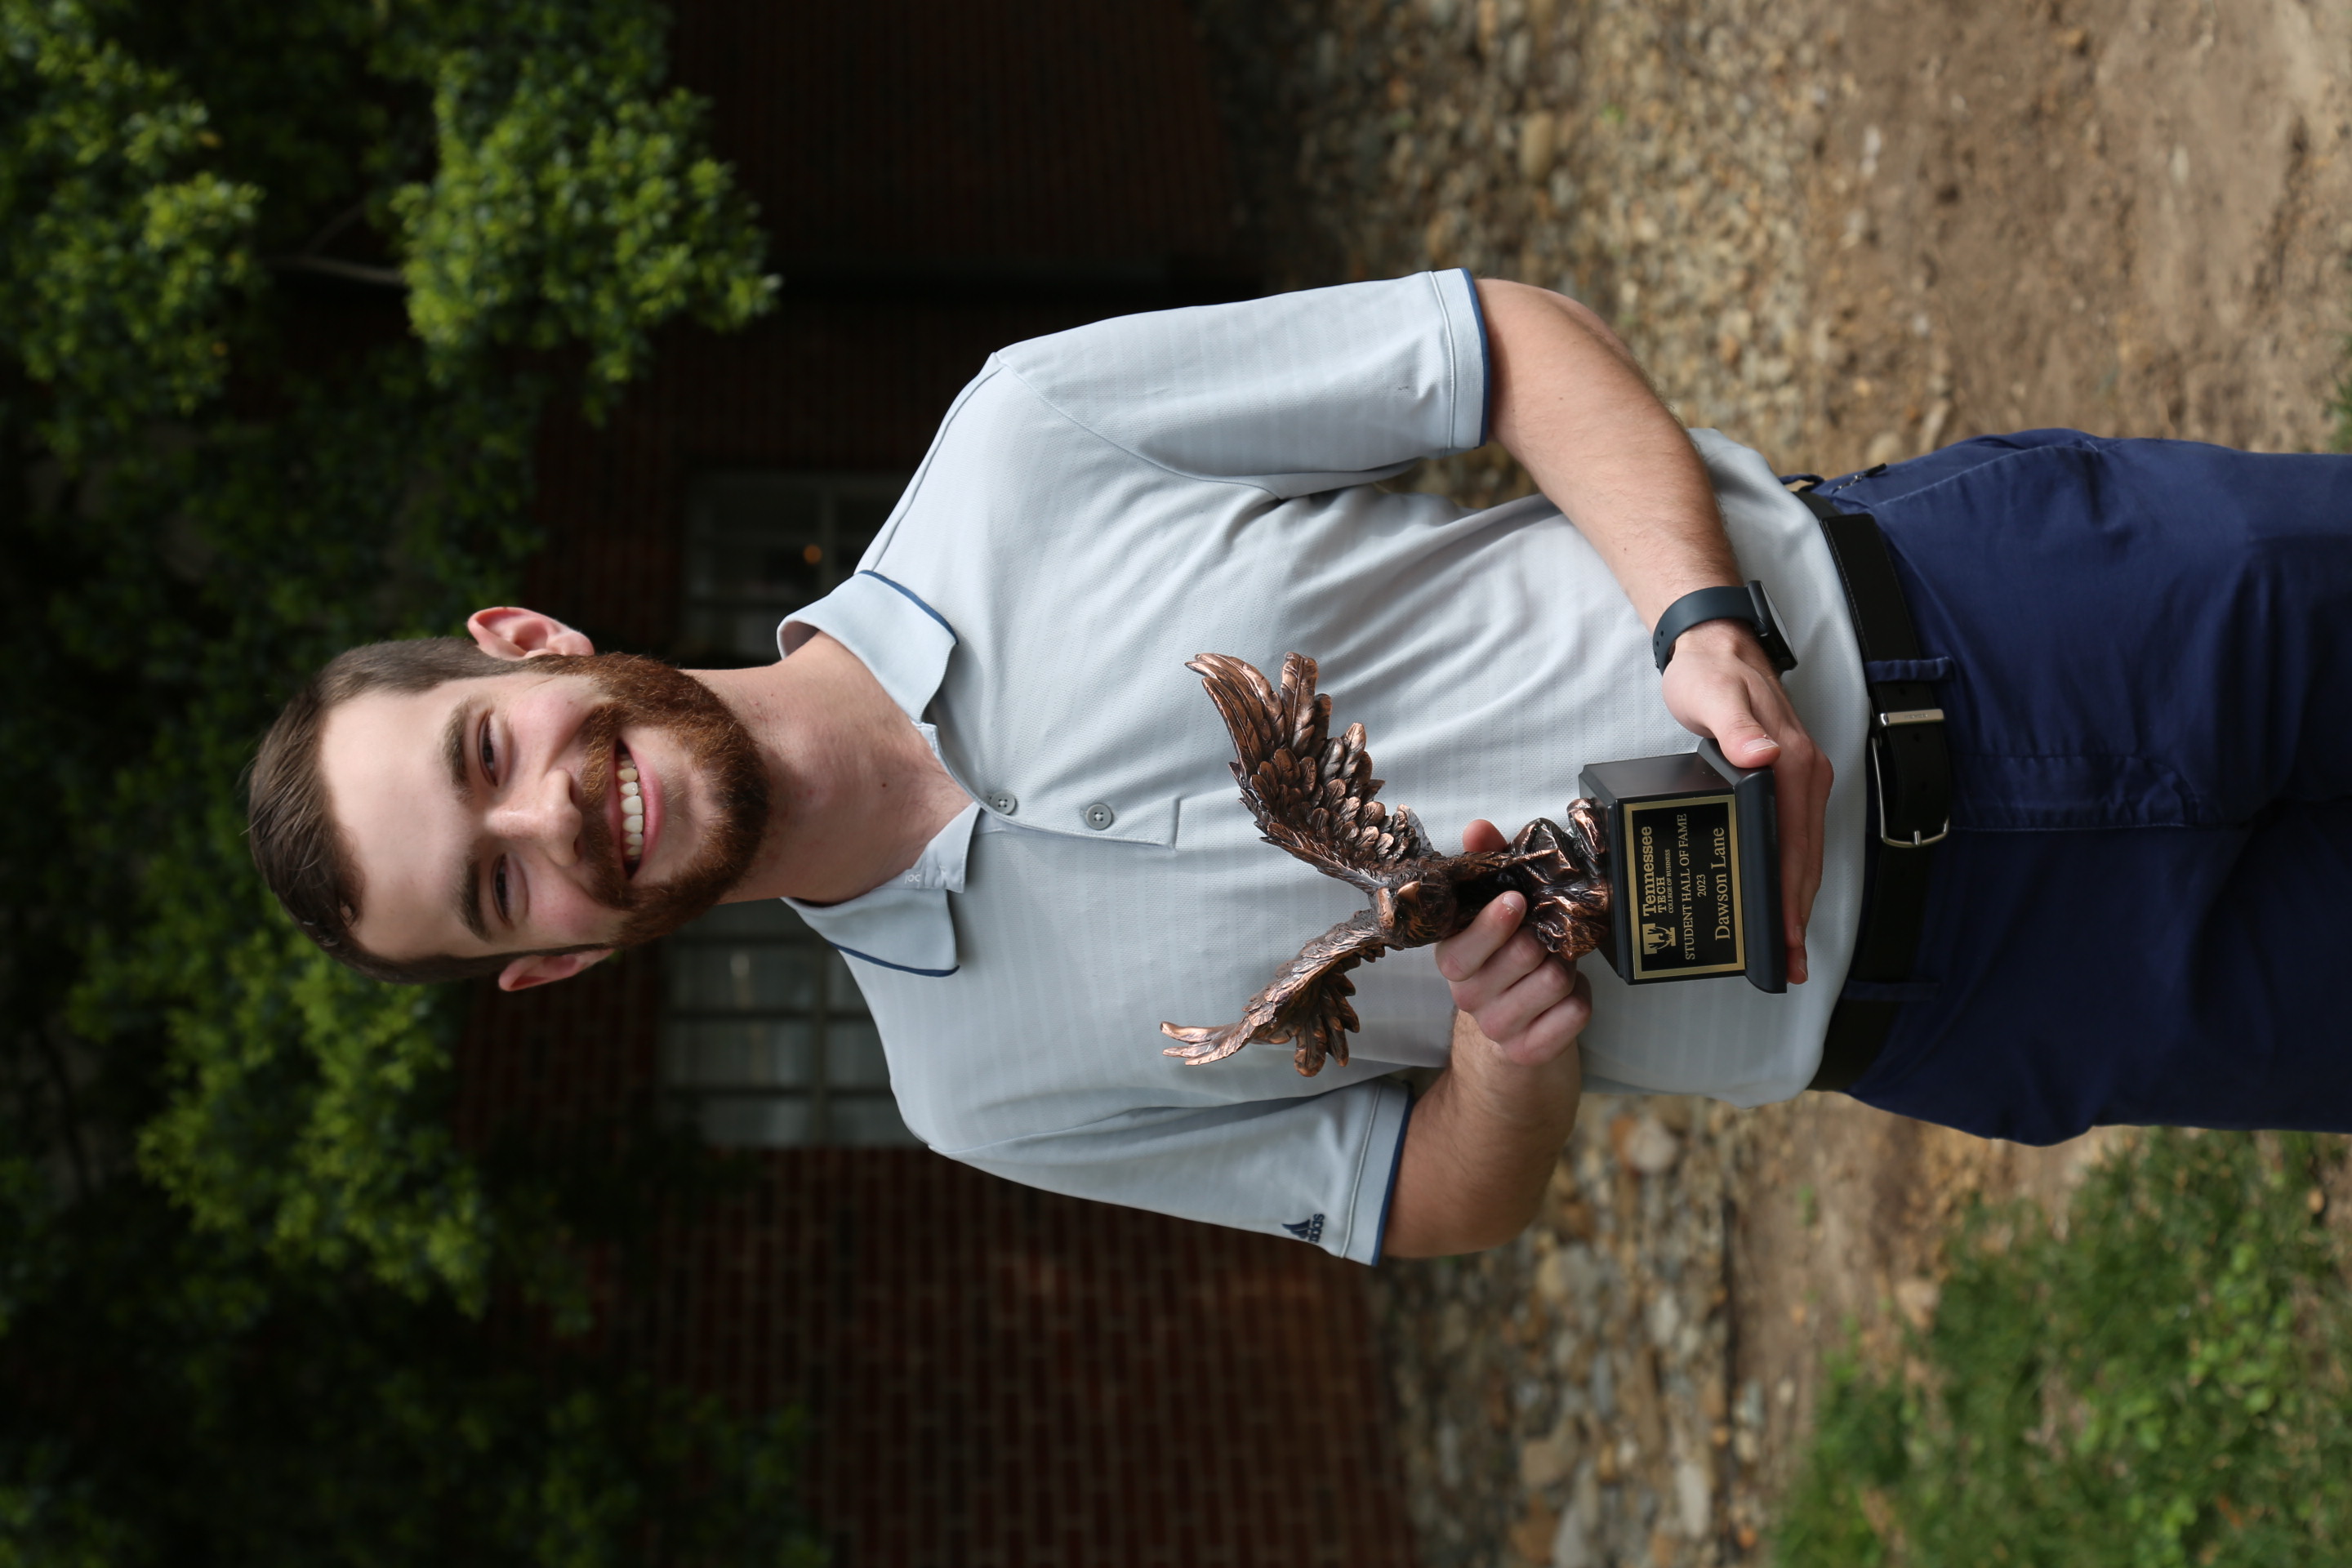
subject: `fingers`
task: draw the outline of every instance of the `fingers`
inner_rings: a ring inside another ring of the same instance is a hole
[[[1579,989],[1583,977],[1549,955],[1534,969],[1473,1013],[1482,1031],[1504,1047],[1506,1055],[1528,1066],[1547,1058],[1580,1033],[1589,1015],[1589,986]]]
[[[1827,804],[1834,769],[1798,725],[1774,769],[1780,845],[1784,921],[1788,955],[1788,973],[1790,984],[1803,984],[1810,974],[1805,940],[1811,911],[1821,882]]]
[[[1479,1033],[1503,1060],[1522,1067],[1539,1067],[1555,1059],[1572,1046],[1589,1024],[1591,1011],[1590,982],[1566,963],[1549,958],[1538,969],[1478,1012],[1471,1014]]]
[[[1515,1039],[1498,1043],[1507,1058],[1524,1066],[1537,1066],[1554,1058],[1572,1046],[1590,1023],[1591,1012],[1591,984],[1584,974],[1570,968],[1571,990],[1567,997],[1531,1021],[1528,1028]]]
[[[1555,959],[1521,923],[1527,910],[1524,897],[1511,892],[1496,899],[1465,930],[1437,945],[1439,971],[1448,979],[1455,1006],[1476,1020],[1480,1029],[1512,1061],[1533,1067],[1553,1058],[1580,1035],[1590,1017],[1590,987],[1570,965]]]
[[[1788,973],[1790,984],[1803,984],[1809,973],[1805,939],[1811,910],[1820,884],[1826,806],[1832,770],[1799,725],[1774,766]]]
[[[1508,842],[1496,826],[1491,822],[1485,819],[1474,819],[1465,829],[1463,852],[1466,854],[1486,853],[1505,848]]]
[[[1465,929],[1439,942],[1435,950],[1440,973],[1457,986],[1456,1005],[1463,1006],[1457,987],[1477,974],[1501,947],[1517,932],[1526,914],[1526,899],[1517,892],[1507,892],[1493,900]]]

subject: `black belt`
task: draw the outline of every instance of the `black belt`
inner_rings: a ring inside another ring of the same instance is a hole
[[[1866,671],[1869,695],[1870,829],[1864,850],[1864,890],[1859,931],[1846,986],[1831,1016],[1821,1064],[1810,1089],[1843,1090],[1859,1079],[1875,1061],[1905,998],[1853,994],[1875,989],[1895,992],[1910,981],[1925,919],[1933,847],[1948,831],[1952,773],[1942,711],[1922,668],[1924,658],[1885,539],[1868,513],[1840,511],[1810,489],[1796,492],[1818,520],[1837,567]]]

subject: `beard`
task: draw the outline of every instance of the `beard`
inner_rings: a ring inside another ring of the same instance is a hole
[[[589,677],[605,699],[581,725],[586,753],[581,774],[583,851],[589,869],[587,890],[598,902],[625,914],[617,944],[634,945],[657,939],[705,912],[745,876],[769,825],[770,800],[765,770],[750,731],[708,687],[668,665],[631,654],[541,657],[532,663]],[[629,878],[607,814],[617,746],[624,728],[657,731],[672,741],[699,784],[701,843],[690,860],[660,884],[643,884]]]

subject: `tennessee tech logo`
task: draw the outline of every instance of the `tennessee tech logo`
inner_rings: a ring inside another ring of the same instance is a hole
[[[1672,926],[1662,926],[1644,922],[1640,930],[1643,956],[1652,956],[1676,946],[1679,933]]]

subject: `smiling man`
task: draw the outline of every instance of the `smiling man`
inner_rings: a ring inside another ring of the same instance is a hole
[[[912,857],[900,839],[937,830],[965,801],[857,662],[829,645],[784,670],[685,672],[632,655],[597,655],[582,634],[527,609],[492,608],[469,619],[474,646],[441,640],[376,645],[346,653],[314,679],[274,725],[253,770],[253,843],[266,876],[307,931],[346,963],[383,980],[417,982],[495,975],[510,990],[568,977],[618,949],[661,937],[725,897],[861,891]],[[786,754],[842,761],[840,778],[784,766]],[[757,737],[737,710],[760,721]]]
[[[879,1026],[906,1123],[937,1152],[1038,1186],[1306,1239],[1344,1257],[1459,1251],[1507,1240],[1531,1216],[1585,1085],[1760,1103],[1819,1086],[1986,1134],[2049,1142],[2103,1120],[2327,1127],[2352,1122],[2352,1078],[2317,905],[2352,869],[2352,477],[2345,462],[2046,432],[1981,439],[1793,496],[1751,450],[1675,422],[1605,326],[1559,295],[1449,272],[1109,321],[1003,350],[963,393],[856,575],[783,624],[774,665],[696,673],[596,652],[578,631],[522,608],[478,613],[469,640],[383,645],[345,654],[299,694],[264,742],[251,784],[255,858],[289,910],[329,952],[387,980],[493,975],[510,989],[561,980],[724,899],[784,898],[849,961]],[[1636,987],[1546,957],[1507,894],[1458,935],[1360,969],[1354,1060],[1307,1079],[1265,1046],[1197,1069],[1163,1056],[1160,1022],[1224,1019],[1309,934],[1352,912],[1354,893],[1261,843],[1225,770],[1231,743],[1184,661],[1209,650],[1271,668],[1294,648],[1318,658],[1337,713],[1368,726],[1388,796],[1475,850],[1500,843],[1491,823],[1559,815],[1588,763],[1688,750],[1695,731],[1778,779],[1790,992],[1723,981]],[[1494,437],[1522,461],[1542,493],[1476,513],[1375,482]],[[1739,584],[1769,583],[1780,624],[1762,625]],[[1443,1068],[1417,1105],[1394,1069]],[[2084,946],[2127,910],[2136,940]],[[1796,656],[1779,674],[1765,633]]]

